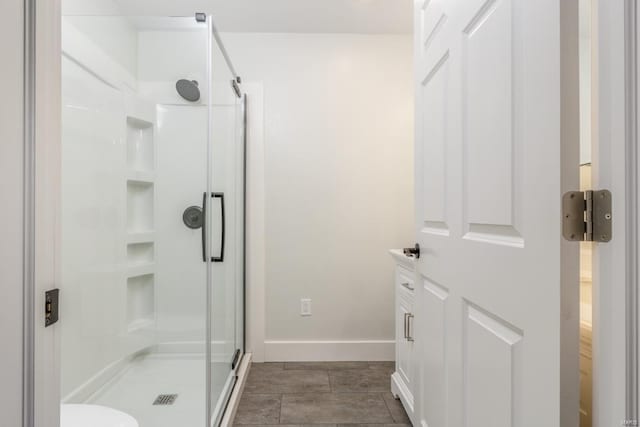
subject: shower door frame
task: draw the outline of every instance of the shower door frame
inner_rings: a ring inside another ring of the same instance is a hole
[[[247,192],[247,120],[246,95],[242,90],[241,84],[242,80],[237,74],[216,27],[212,15],[207,15],[207,21],[210,26],[210,45],[208,50],[209,56],[213,51],[214,43],[220,49],[226,65],[233,79],[228,89],[234,91],[234,99],[236,103],[233,108],[240,112],[240,117],[235,117],[236,125],[240,119],[240,138],[236,137],[233,142],[240,142],[243,152],[241,171],[235,171],[242,176],[242,194],[238,196],[242,203],[242,218],[236,218],[241,226],[242,236],[236,243],[242,244],[241,257],[236,261],[242,263],[242,285],[240,289],[233,287],[235,304],[233,316],[235,324],[233,336],[237,354],[233,354],[235,363],[229,372],[233,379],[229,386],[222,389],[223,404],[219,413],[214,413],[215,406],[212,400],[213,394],[211,389],[212,379],[211,367],[213,360],[212,356],[213,334],[213,326],[212,322],[214,313],[211,297],[211,291],[208,287],[207,304],[207,377],[209,424],[212,427],[223,422],[232,396],[238,384],[238,372],[246,352],[246,288],[247,276],[246,272],[247,224],[246,218]],[[209,134],[210,140],[209,147],[212,151],[210,155],[211,160],[209,185],[215,185],[213,177],[213,146],[211,126],[214,122],[214,109],[215,105],[213,91],[213,69],[210,73],[212,83],[209,87],[209,106],[210,110],[209,123],[210,130]],[[208,284],[211,288],[217,284],[212,274]],[[238,323],[241,318],[241,336],[238,335]],[[208,67],[212,67],[214,61],[209,57]],[[238,300],[238,293],[242,292],[242,299]],[[210,263],[208,271],[212,269],[214,264]],[[237,187],[230,190],[237,191]]]

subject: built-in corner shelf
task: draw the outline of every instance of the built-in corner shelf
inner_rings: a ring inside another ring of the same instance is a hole
[[[152,328],[155,324],[155,282],[156,278],[154,221],[155,197],[155,152],[153,108],[133,99],[129,99],[126,122],[127,132],[127,163],[128,171],[126,177],[127,221],[127,264],[126,277],[127,313],[127,332],[129,333]]]

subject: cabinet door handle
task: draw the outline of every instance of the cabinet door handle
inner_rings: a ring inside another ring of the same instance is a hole
[[[413,342],[414,340],[411,329],[411,319],[415,318],[413,317],[415,316],[411,313],[406,313],[405,315],[407,319],[406,324],[407,322],[407,334],[406,332],[407,337],[407,341]]]
[[[411,286],[410,283],[407,282],[405,283],[400,284],[407,289],[411,291],[415,290],[413,289],[415,288]]]

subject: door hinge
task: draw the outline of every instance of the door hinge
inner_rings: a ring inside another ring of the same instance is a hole
[[[584,241],[609,242],[612,237],[612,196],[610,191],[606,190],[599,190],[597,191],[590,190],[586,191],[572,191],[564,194],[562,206],[563,214],[563,235],[566,240],[573,241]]]
[[[59,319],[59,289],[53,289],[45,292],[45,327],[51,326],[56,323]]]

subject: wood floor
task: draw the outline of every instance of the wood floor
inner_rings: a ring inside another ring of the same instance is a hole
[[[235,420],[235,425],[270,426],[276,425],[299,426],[310,426],[315,425],[330,426],[373,425],[377,427],[390,426],[409,426],[410,422],[400,402],[394,398],[390,392],[390,377],[394,369],[394,362],[292,362],[290,363],[275,363],[253,364],[240,402]]]

